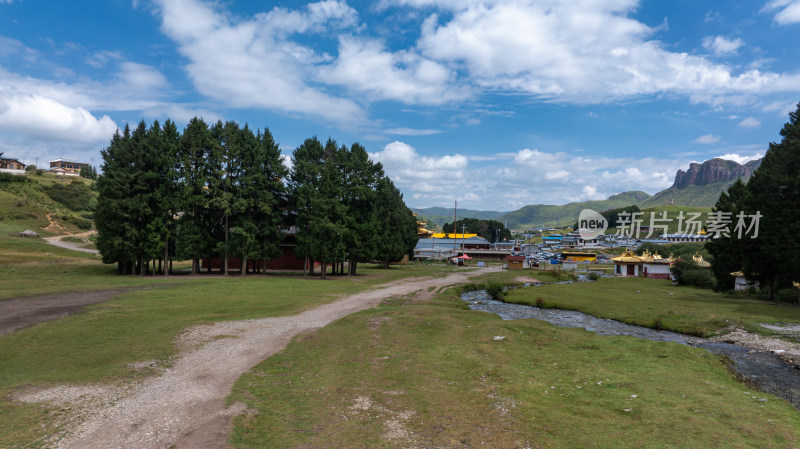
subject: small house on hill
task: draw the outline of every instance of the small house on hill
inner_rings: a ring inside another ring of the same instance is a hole
[[[90,164],[72,161],[61,158],[49,162],[50,168],[50,172],[57,175],[76,176],[80,175],[81,170]]]
[[[674,260],[671,255],[669,258],[664,258],[657,253],[653,254],[646,252],[640,257],[642,260],[642,274],[644,277],[656,279],[671,279],[670,267]]]
[[[4,173],[17,174],[25,174],[26,165],[20,162],[19,160],[11,158],[4,158],[0,157],[0,172]]]

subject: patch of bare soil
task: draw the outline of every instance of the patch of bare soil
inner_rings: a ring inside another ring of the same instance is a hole
[[[0,336],[27,327],[46,321],[62,318],[71,314],[78,313],[85,306],[102,302],[109,300],[129,289],[113,289],[39,296],[35,297],[0,301]]]
[[[293,316],[225,322],[191,328],[180,336],[177,344],[185,349],[164,372],[132,387],[130,392],[112,403],[101,400],[87,401],[88,407],[82,407],[79,400],[72,407],[79,409],[74,413],[88,417],[78,426],[69,426],[67,436],[53,445],[59,448],[103,449],[112,447],[137,448],[224,448],[232,426],[233,417],[244,412],[244,406],[236,403],[227,408],[225,401],[236,379],[266,358],[280,351],[298,334],[321,327],[349,314],[375,306],[387,299],[409,295],[417,291],[465,282],[475,272],[459,272],[440,279],[410,279],[393,282],[389,286],[360,293]],[[392,440],[410,438],[402,423],[414,413],[400,410],[386,421],[386,438]],[[45,390],[38,390],[35,401],[47,403],[62,401],[64,396],[55,391],[51,398]],[[100,389],[95,397],[105,397]],[[483,273],[500,269],[484,269]]]
[[[535,278],[526,276],[520,276],[513,279],[516,282],[533,284],[542,283],[541,281]]]
[[[722,335],[710,338],[711,341],[717,341],[731,343],[747,347],[754,351],[774,353],[790,364],[800,369],[800,343],[791,342],[779,338],[764,336],[749,332],[743,328],[733,327],[729,333]],[[800,335],[793,327],[789,326],[789,330],[783,333],[784,336],[798,338]],[[763,327],[780,332],[783,327],[772,325],[762,325]]]

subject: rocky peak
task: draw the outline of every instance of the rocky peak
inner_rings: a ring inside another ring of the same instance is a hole
[[[704,185],[722,181],[731,181],[741,177],[748,177],[752,174],[749,168],[736,162],[717,158],[700,163],[691,163],[688,171],[679,170],[676,175],[675,179],[674,186],[678,188],[683,188],[692,185]]]

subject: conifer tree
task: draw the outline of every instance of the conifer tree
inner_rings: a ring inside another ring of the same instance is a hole
[[[290,207],[294,212],[294,224],[296,228],[296,237],[299,254],[303,255],[305,262],[304,275],[313,271],[313,265],[309,259],[311,256],[313,243],[311,235],[311,225],[313,217],[313,203],[317,193],[322,171],[324,151],[323,146],[316,137],[305,140],[303,144],[294,150],[292,156],[293,163],[289,178],[290,202]]]
[[[207,191],[211,178],[207,164],[208,156],[216,157],[218,152],[216,148],[217,144],[213,139],[207,124],[201,119],[195,117],[189,123],[185,129],[179,141],[179,177],[182,182],[179,202],[182,215],[179,221],[178,236],[179,241],[178,254],[180,258],[192,260],[192,274],[199,273],[199,259],[210,254],[215,244],[207,226],[209,219],[209,204]]]
[[[375,260],[377,253],[379,232],[377,197],[378,184],[384,175],[382,165],[370,160],[365,148],[357,143],[353,143],[349,150],[341,151],[341,162],[343,181],[343,202],[347,208],[344,226],[345,233],[344,237],[349,265],[348,270],[349,275],[356,275],[357,263]]]
[[[779,132],[783,139],[778,143],[770,143],[769,148],[758,169],[754,172],[747,185],[750,195],[749,214],[760,212],[763,216],[760,221],[757,239],[745,238],[747,255],[743,263],[745,273],[758,273],[761,284],[772,298],[777,290],[784,288],[792,288],[792,281],[800,281],[800,234],[800,102],[795,110],[789,114],[789,120]]]
[[[389,268],[389,263],[401,260],[403,256],[412,252],[418,241],[416,219],[411,210],[405,205],[402,194],[394,185],[389,177],[383,177],[378,185],[378,195],[379,239],[378,251],[379,259],[383,261],[385,268]]]

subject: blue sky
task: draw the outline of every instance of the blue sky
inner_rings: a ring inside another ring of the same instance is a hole
[[[31,164],[65,156],[100,165],[100,153],[118,126],[171,118],[182,126],[193,116],[247,123],[253,128],[269,127],[286,156],[308,136],[332,137],[342,144],[361,143],[385,168],[412,207],[449,206],[456,200],[464,208],[509,211],[528,204],[555,204],[601,198],[630,189],[653,194],[671,185],[676,171],[692,162],[722,156],[742,162],[762,156],[800,99],[800,59],[796,44],[800,26],[800,0],[723,1],[685,0],[440,0],[321,1],[91,0],[76,4],[57,0],[0,0],[0,151]]]

